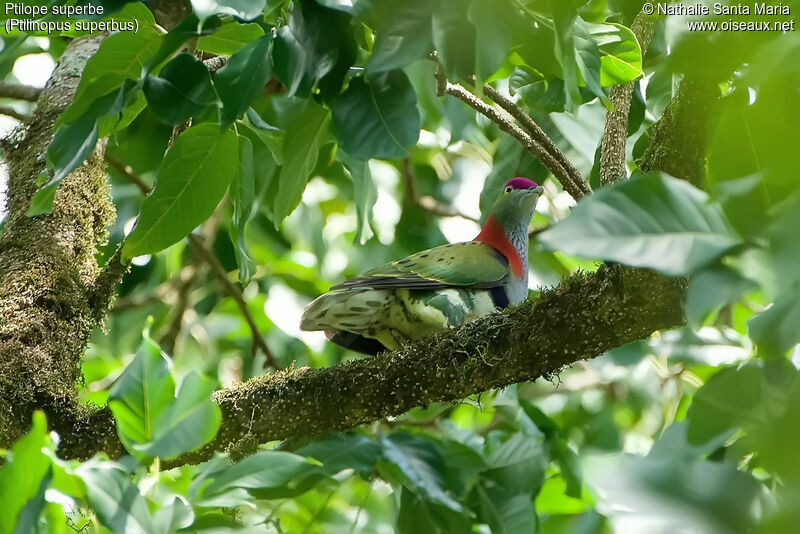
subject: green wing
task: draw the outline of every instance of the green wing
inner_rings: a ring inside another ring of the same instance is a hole
[[[503,284],[509,274],[508,262],[498,251],[486,244],[475,241],[445,245],[419,252],[408,257],[371,270],[356,278],[344,282],[330,289],[369,288],[376,289],[389,288],[429,289],[451,286],[465,286],[477,288],[491,288]]]

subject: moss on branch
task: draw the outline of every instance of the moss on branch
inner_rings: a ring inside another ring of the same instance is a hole
[[[573,275],[558,286],[502,314],[494,314],[451,331],[418,342],[396,352],[345,362],[334,367],[319,369],[304,368],[282,371],[270,376],[255,378],[214,395],[223,412],[222,427],[214,441],[199,451],[174,460],[167,465],[201,462],[220,449],[244,455],[259,443],[290,438],[296,440],[332,432],[348,430],[360,424],[403,413],[415,407],[462,399],[472,394],[515,383],[554,375],[563,367],[683,322],[682,308],[683,282],[648,271],[605,265],[597,273]],[[61,456],[85,458],[102,449],[113,455],[121,453],[112,419],[105,408],[89,417],[84,414],[74,427],[62,426]]]

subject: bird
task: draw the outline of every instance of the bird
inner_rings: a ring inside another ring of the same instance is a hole
[[[481,231],[472,241],[441,245],[369,270],[361,275],[334,286],[305,307],[299,328],[308,331],[324,331],[330,341],[347,349],[370,355],[389,350],[394,351],[413,341],[457,326],[524,300],[528,292],[528,226],[543,188],[530,179],[517,177],[506,182],[494,203]]]

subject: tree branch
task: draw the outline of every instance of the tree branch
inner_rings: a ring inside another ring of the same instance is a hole
[[[6,98],[36,102],[41,94],[42,89],[36,87],[20,84],[5,82],[0,82],[0,98]]]
[[[18,112],[13,108],[9,106],[0,106],[0,115],[5,115],[13,118],[21,122],[24,122],[30,118],[30,116],[26,114]]]
[[[326,369],[291,369],[251,380],[213,395],[223,412],[223,426],[212,444],[168,463],[167,467],[204,461],[220,449],[245,454],[258,443],[289,438],[295,439],[349,429],[367,422],[403,413],[414,407],[456,400],[493,388],[553,375],[565,366],[683,323],[682,306],[683,282],[647,271],[617,266],[603,266],[597,273],[573,275],[556,288],[543,291],[540,297],[500,314],[494,314],[432,338],[424,339],[395,352],[345,362]],[[112,418],[95,414],[94,419],[79,426],[88,432],[72,433],[69,427],[58,429],[62,437],[60,456],[85,458],[109,445],[108,452],[120,451]]]
[[[223,287],[224,291],[233,299],[251,331],[254,344],[266,357],[268,365],[274,369],[279,370],[282,366],[272,353],[261,334],[257,325],[244,299],[240,290],[229,280],[227,272],[215,254],[208,249],[197,235],[193,233],[189,235],[189,241],[193,246],[195,251],[208,263],[216,277]]]
[[[437,68],[435,75],[437,82],[437,94],[441,96],[447,94],[457,97],[471,107],[497,124],[500,129],[513,137],[528,151],[540,160],[545,167],[559,180],[566,191],[577,200],[586,194],[580,182],[575,182],[570,175],[552,154],[512,121],[503,116],[498,110],[484,102],[475,95],[459,84],[449,82],[441,69]]]
[[[565,174],[569,177],[569,181],[581,190],[583,194],[591,194],[591,189],[588,184],[562,151],[558,148],[552,140],[524,110],[489,85],[484,83],[483,88],[485,94],[504,109],[517,120],[525,131],[547,152],[556,160]]]
[[[479,219],[463,213],[450,206],[443,204],[434,198],[428,195],[420,196],[416,186],[416,176],[410,159],[406,157],[402,163],[401,171],[408,199],[415,205],[435,215],[442,217],[459,217],[473,222],[480,223]]]
[[[629,114],[633,92],[637,81],[616,85],[610,91],[609,99],[612,105],[612,110],[607,113],[601,144],[600,180],[604,187],[627,177],[625,158],[625,152],[629,119]],[[651,15],[647,15],[642,11],[635,18],[631,28],[640,45],[642,58],[644,57],[659,17]]]

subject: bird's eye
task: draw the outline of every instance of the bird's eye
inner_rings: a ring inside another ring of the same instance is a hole
[[[504,190],[506,194],[511,192],[513,188],[511,186],[507,186],[507,188],[506,186]]]

